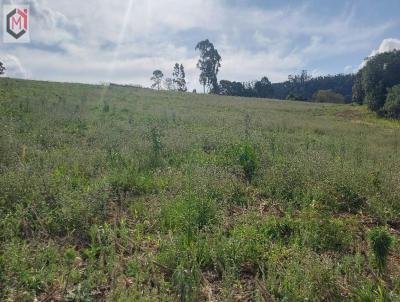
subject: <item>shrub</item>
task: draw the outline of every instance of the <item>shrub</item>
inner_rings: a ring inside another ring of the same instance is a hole
[[[311,248],[316,252],[333,251],[342,253],[348,251],[351,247],[354,237],[351,228],[351,222],[338,218],[332,218],[316,213],[305,213],[299,222],[300,238],[301,244],[305,245]]]
[[[400,117],[400,84],[395,86],[390,89],[389,90],[383,110],[384,113],[387,117],[399,119]]]
[[[336,213],[349,213],[356,214],[365,207],[367,200],[348,185],[346,184],[334,184],[325,190],[320,198],[321,201],[324,206]]]
[[[231,197],[230,200],[236,205],[241,207],[245,207],[248,206],[248,198],[244,189],[238,186],[236,187],[235,187]]]
[[[266,244],[267,238],[260,229],[255,226],[246,224],[239,224],[232,229],[229,234],[229,237],[222,237],[220,241],[217,243],[216,254],[219,263],[221,263],[225,271],[230,269],[237,273],[239,272],[241,268],[247,267],[247,270],[251,269],[253,273],[258,269],[258,265],[262,260],[263,256],[267,249],[267,245]]]
[[[154,182],[154,178],[151,174],[147,173],[139,173],[136,169],[130,168],[126,168],[126,169],[114,171],[110,178],[110,183],[112,190],[116,193],[128,193],[132,195],[141,195],[145,194],[150,193],[154,190],[156,190],[157,186]]]
[[[189,241],[193,239],[196,233],[205,227],[212,224],[215,221],[217,213],[217,208],[213,199],[209,198],[203,198],[191,195],[184,197],[179,197],[175,200],[164,205],[161,211],[161,224],[165,230],[171,230],[180,233],[186,234]]]
[[[250,142],[245,142],[238,146],[236,152],[236,158],[243,171],[245,179],[249,182],[251,182],[255,174],[256,169],[258,165],[257,157],[256,154],[255,149],[252,144],[248,143]]]
[[[384,302],[399,301],[399,297],[393,292],[386,288],[385,284],[383,280],[378,280],[378,282],[370,281],[372,280],[368,280],[364,282],[363,281],[362,285],[354,290],[354,297],[352,297],[352,301],[360,302],[364,302],[375,301]]]
[[[102,112],[106,113],[110,111],[110,107],[108,103],[106,102],[105,101],[102,108]]]
[[[164,146],[162,142],[162,135],[160,129],[157,127],[153,127],[150,132],[149,137],[151,144],[152,149],[151,151],[149,160],[150,160],[149,166],[154,167],[160,166],[162,163],[162,153],[164,149]]]
[[[201,272],[197,266],[192,264],[188,266],[183,265],[179,265],[175,270],[173,274],[173,281],[179,297],[181,302],[188,301],[195,301],[199,299],[199,286],[201,279]]]
[[[252,223],[247,222],[239,223],[230,230],[226,237],[224,235],[216,244],[216,255],[218,262],[222,264],[225,270],[232,270],[237,273],[242,269],[246,269],[247,273],[256,273],[265,261],[269,249],[274,246],[288,245],[295,242],[293,239],[299,234],[299,224],[294,220],[288,217],[282,218],[269,218],[266,220],[262,219],[261,221],[254,217],[248,219]]]
[[[344,99],[343,95],[342,95],[331,90],[319,90],[313,95],[312,99],[314,102],[323,103],[337,103],[341,104],[345,103],[345,99]]]
[[[306,101],[307,99],[303,96],[300,94],[291,93],[287,95],[286,100],[297,101]]]
[[[263,226],[263,231],[268,239],[275,242],[279,242],[287,244],[290,240],[292,236],[298,234],[299,228],[299,224],[295,220],[288,218],[282,218],[278,219],[276,218],[272,218],[267,221]]]
[[[157,260],[162,266],[168,270],[168,275],[172,280],[175,290],[181,301],[198,301],[201,277],[201,269],[208,269],[212,268],[212,261],[210,252],[210,248],[207,237],[203,235],[196,236],[190,243],[185,235],[179,235],[171,238],[171,240],[163,240],[161,246],[160,251],[157,256]]]
[[[274,246],[268,250],[267,259],[265,266],[264,282],[272,297],[271,301],[343,301],[344,296],[340,297],[340,290],[338,284],[340,278],[337,273],[335,267],[335,261],[325,256],[319,255],[308,249],[298,246],[289,247],[279,246]]]
[[[378,269],[381,273],[385,270],[389,253],[392,246],[394,240],[392,236],[389,232],[385,227],[377,227],[370,230],[369,235],[370,247],[374,255],[374,259]]]

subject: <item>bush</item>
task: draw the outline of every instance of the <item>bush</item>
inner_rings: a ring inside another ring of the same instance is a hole
[[[172,240],[163,240],[161,243],[160,251],[157,256],[157,262],[168,271],[168,277],[172,282],[176,293],[179,297],[181,301],[198,301],[200,292],[199,293],[201,278],[201,271],[205,269],[212,269],[212,265],[211,252],[207,236],[203,235],[196,236],[193,240],[189,242],[184,234],[170,238]]]
[[[271,296],[275,298],[267,301],[343,301],[344,296],[340,297],[340,290],[338,285],[339,277],[335,271],[335,263],[330,259],[323,256],[319,255],[308,249],[300,247],[289,247],[276,246],[268,250],[264,279]]]
[[[365,95],[365,100],[370,110],[378,112],[384,107],[386,98],[388,93],[387,89],[395,85],[400,84],[400,51],[387,52],[379,54],[369,59],[365,67],[361,70],[362,84]]]
[[[102,112],[106,113],[110,111],[110,107],[108,103],[106,102],[105,101],[102,108]]]
[[[370,247],[374,255],[374,259],[378,269],[381,273],[385,270],[388,256],[394,240],[392,236],[389,232],[385,227],[377,227],[370,230],[369,235]]]
[[[120,170],[115,170],[110,176],[109,182],[114,193],[122,193],[131,195],[136,196],[147,194],[157,190],[157,184],[155,184],[154,179],[151,173],[139,173],[136,169],[132,168],[128,168]]]
[[[237,206],[242,207],[247,207],[249,203],[248,197],[244,188],[239,187],[235,187],[230,198],[230,201]]]
[[[336,93],[331,90],[319,90],[313,95],[312,99],[314,102],[323,103],[336,103],[343,104],[346,102],[342,94]]]
[[[216,244],[216,253],[217,261],[221,264],[224,271],[232,271],[238,274],[244,267],[247,271],[251,271],[254,273],[258,270],[258,266],[262,263],[263,257],[267,250],[267,238],[257,226],[246,224],[239,224],[232,229],[227,237],[222,237]]]
[[[299,94],[295,94],[291,93],[287,95],[286,100],[297,101],[306,101],[307,99],[303,96]]]
[[[249,182],[251,182],[254,176],[258,163],[255,150],[253,146],[248,142],[246,142],[240,145],[239,145],[236,151],[236,157],[237,161],[240,165],[242,168],[244,175],[245,179]]]
[[[388,117],[393,118],[399,119],[400,117],[400,84],[396,85],[390,89],[389,90],[384,107],[383,108],[384,115]]]
[[[366,206],[367,200],[347,184],[342,185],[336,184],[324,190],[321,197],[319,198],[323,206],[336,213],[347,213],[356,214]]]
[[[339,218],[332,218],[322,214],[313,212],[307,213],[306,211],[301,218],[299,229],[300,235],[299,240],[302,245],[312,248],[314,251],[319,252],[333,251],[341,253],[349,251],[354,241],[355,236],[353,235],[351,221],[347,221]]]
[[[187,235],[188,241],[191,241],[199,231],[216,221],[217,208],[214,200],[207,198],[203,198],[191,195],[186,197],[180,197],[175,200],[164,205],[161,211],[161,221],[162,225],[166,231],[170,230]]]
[[[272,217],[264,221],[250,219],[251,223],[247,222],[239,223],[230,230],[226,237],[224,236],[218,241],[216,251],[218,260],[224,267],[226,271],[230,268],[237,272],[241,269],[245,268],[249,272],[255,273],[263,264],[266,259],[266,255],[269,249],[275,245],[288,245],[293,242],[299,233],[298,229],[299,225],[295,220],[288,218],[274,218]]]

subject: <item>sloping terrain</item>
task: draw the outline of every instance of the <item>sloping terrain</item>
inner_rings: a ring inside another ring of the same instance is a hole
[[[127,87],[109,87],[0,79],[0,301],[7,301],[180,301],[398,301],[400,297],[400,268],[399,247],[396,239],[400,230],[400,123],[378,119],[359,106],[320,104],[163,92]]]

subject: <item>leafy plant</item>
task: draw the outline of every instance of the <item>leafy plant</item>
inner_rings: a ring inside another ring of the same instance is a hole
[[[375,262],[380,273],[382,273],[385,271],[389,254],[394,241],[393,237],[385,227],[376,227],[371,229],[369,233],[369,237],[370,247],[374,256]]]
[[[253,180],[258,164],[258,162],[254,146],[249,142],[245,142],[238,146],[237,145],[236,155],[237,161],[241,167],[244,174],[245,179],[249,182]]]

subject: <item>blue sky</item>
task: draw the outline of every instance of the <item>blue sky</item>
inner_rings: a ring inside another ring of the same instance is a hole
[[[365,57],[375,53],[400,47],[400,0],[309,1],[245,0],[133,0],[98,1],[90,0],[39,0],[11,1],[2,0],[1,4],[29,4],[31,8],[31,43],[23,45],[11,44],[0,44],[0,61],[5,62],[8,69],[8,76],[36,79],[93,83],[108,82],[139,84],[149,87],[151,74],[154,69],[160,69],[169,77],[175,62],[183,63],[186,69],[190,88],[199,88],[198,79],[199,73],[196,67],[197,55],[193,48],[198,41],[208,38],[215,44],[223,59],[219,79],[248,81],[267,76],[274,82],[285,80],[288,75],[306,69],[314,75],[356,72]]]

